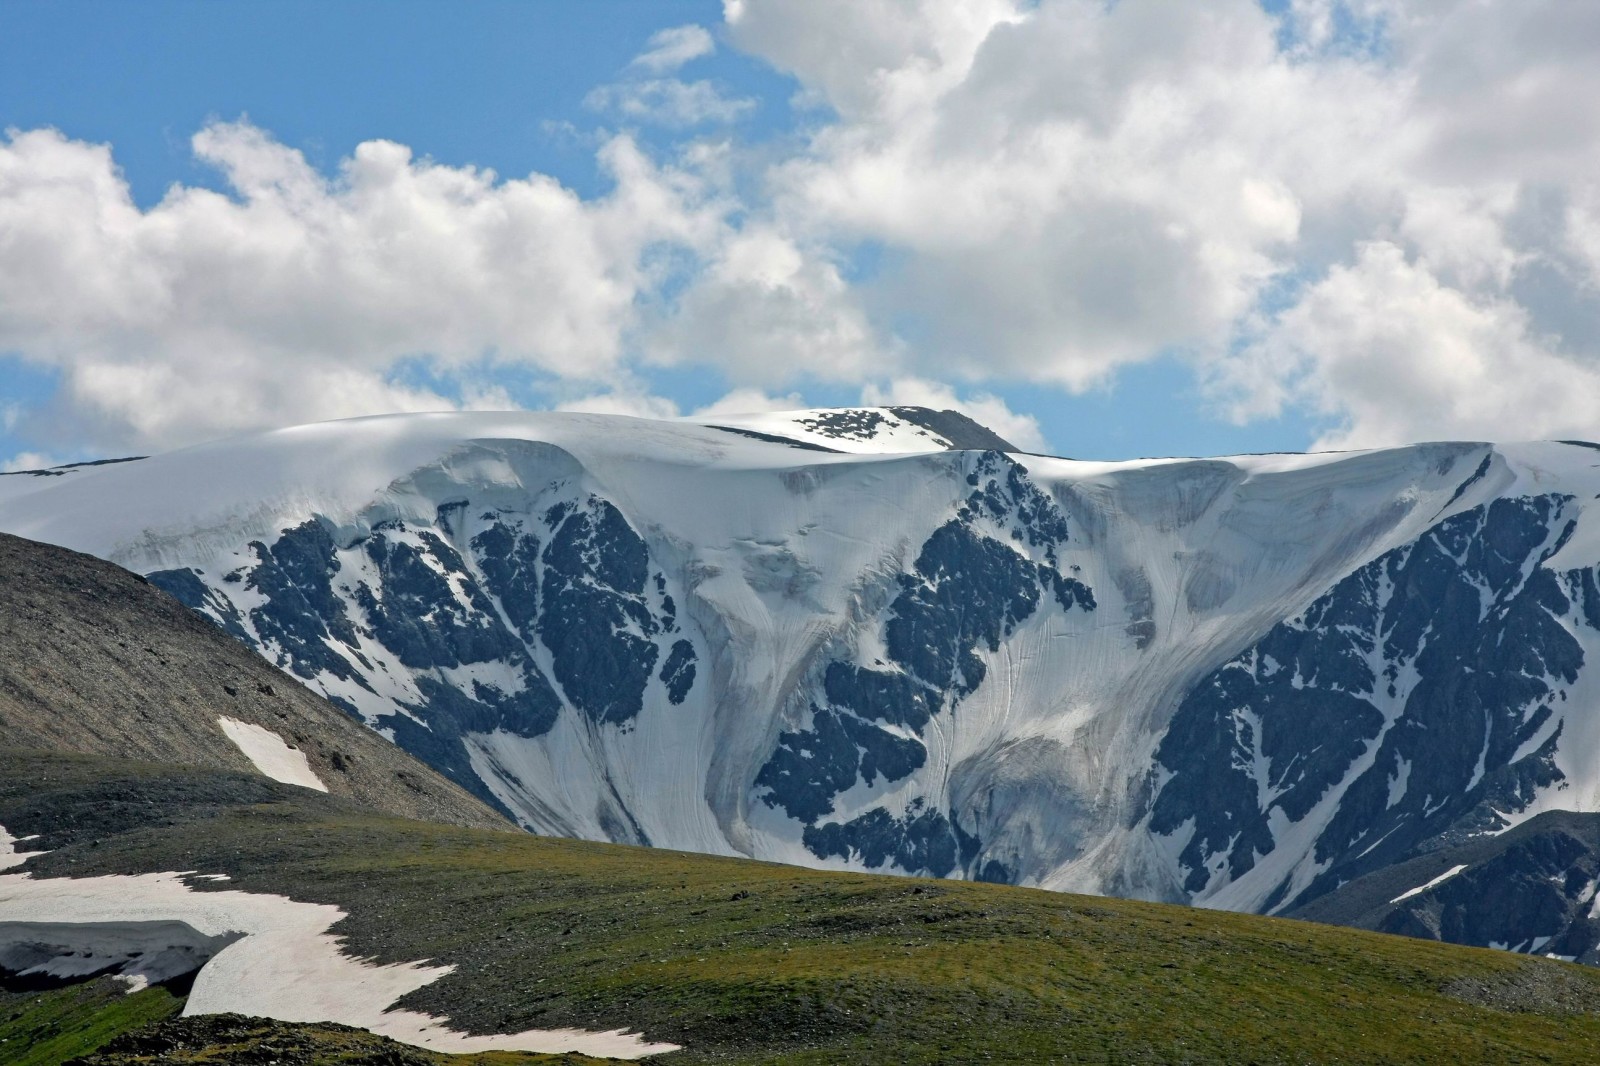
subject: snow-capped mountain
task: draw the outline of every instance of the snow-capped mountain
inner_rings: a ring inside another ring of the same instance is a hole
[[[1588,666],[1600,641],[1600,453],[1588,443],[1432,444],[1370,452],[1098,463],[1016,454],[980,426],[949,414],[897,408],[755,416],[714,425],[577,414],[450,414],[383,417],[294,428],[127,462],[0,478],[0,529],[94,553],[140,572],[399,744],[537,831],[812,864],[987,879],[1280,913],[1424,850],[1503,831],[1546,810],[1600,811],[1600,672]]]

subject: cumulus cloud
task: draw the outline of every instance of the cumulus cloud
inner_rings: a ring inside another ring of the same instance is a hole
[[[1303,203],[1290,184],[1299,156],[1323,156],[1292,105],[1321,91],[1318,73],[1296,71],[1278,52],[1270,17],[1242,4],[1230,19],[1211,12],[1211,5],[1158,5],[1132,0],[1116,5],[1065,1],[1028,10],[1008,3],[844,4],[828,19],[802,19],[792,7],[749,2],[737,10],[735,41],[762,48],[826,98],[842,118],[819,129],[803,155],[778,165],[773,174],[777,211],[790,232],[821,235],[838,246],[867,241],[901,252],[893,270],[862,293],[878,323],[914,315],[929,321],[917,338],[916,355],[923,374],[999,374],[1084,389],[1101,383],[1120,364],[1148,358],[1170,345],[1216,342],[1284,266],[1284,253],[1299,235]],[[1379,107],[1362,122],[1376,132],[1384,116]]]
[[[784,3],[779,0],[724,0],[725,19],[735,43],[795,75],[806,91],[848,120],[871,117],[901,109],[911,111],[926,105],[925,93],[938,94],[962,81],[979,46],[995,27],[1024,20],[1022,6],[1010,0],[948,0],[908,3],[897,0],[814,0],[802,5]]]
[[[625,135],[605,139],[600,159],[615,188],[587,201],[548,177],[441,166],[387,141],[363,143],[330,176],[247,122],[210,125],[193,139],[196,156],[222,172],[228,194],[181,186],[148,210],[134,205],[108,148],[37,129],[0,140],[0,349],[61,374],[57,409],[22,417],[37,447],[55,449],[38,427],[141,449],[261,425],[354,413],[508,402],[496,373],[514,365],[584,410],[677,411],[637,386],[649,365],[710,367],[753,404],[824,382],[885,399],[958,407],[1022,443],[1042,434],[992,396],[1003,382],[1078,391],[1108,386],[1127,365],[1174,354],[1195,366],[1217,411],[1237,421],[1293,414],[1322,426],[1322,444],[1355,445],[1429,438],[1600,434],[1588,400],[1600,370],[1600,177],[1600,7],[1563,0],[1307,0],[1174,4],[1166,0],[726,0],[718,38],[796,79],[798,125],[755,145],[756,123],[727,126],[755,105],[713,80],[677,76],[717,47],[704,26],[667,28],[589,103],[620,124],[677,131],[652,152]]]
[[[1565,223],[1568,246],[1581,265],[1584,285],[1591,291],[1600,292],[1600,180],[1577,191],[1567,205]]]
[[[195,155],[220,170],[232,195],[180,185],[149,210],[135,205],[107,147],[75,141],[49,129],[11,134],[0,146],[0,348],[63,372],[63,393],[52,416],[98,443],[156,447],[259,426],[377,411],[440,409],[458,402],[404,381],[403,363],[420,358],[445,377],[473,379],[475,368],[515,365],[599,387],[625,376],[624,338],[636,319],[635,301],[656,283],[650,251],[663,245],[691,249],[718,230],[697,178],[655,165],[625,136],[608,141],[600,156],[616,187],[589,202],[541,174],[505,181],[490,171],[437,165],[390,141],[363,142],[330,179],[262,130],[242,122],[210,124],[193,138]],[[463,402],[503,402],[506,396],[481,387]]]
[[[724,416],[804,409],[808,406],[804,398],[797,392],[779,395],[772,395],[760,389],[742,388],[732,390],[710,404],[701,407],[692,412],[692,417],[706,419]]]
[[[59,465],[59,461],[52,457],[38,452],[24,451],[0,463],[0,472],[7,473],[14,473],[46,469]]]
[[[1359,248],[1354,264],[1337,266],[1307,292],[1262,339],[1224,367],[1239,376],[1225,391],[1235,397],[1237,417],[1277,414],[1287,402],[1300,401],[1338,422],[1316,445],[1333,448],[1398,444],[1420,439],[1458,438],[1495,440],[1508,437],[1593,438],[1600,427],[1600,367],[1565,356],[1531,333],[1528,314],[1504,298],[1477,301],[1446,285],[1392,242],[1371,242]]]
[[[557,404],[556,409],[561,411],[596,414],[609,414],[662,419],[675,417],[680,413],[677,405],[669,399],[653,395],[644,390],[635,388],[621,388],[575,398]]]
[[[835,1],[798,6],[766,0],[726,0],[730,40],[798,78],[806,98],[829,111],[802,149],[769,169],[770,225],[817,265],[796,264],[792,276],[820,275],[858,248],[871,247],[886,265],[865,283],[811,287],[814,318],[849,318],[907,374],[933,378],[1034,380],[1082,391],[1114,380],[1119,367],[1177,351],[1193,359],[1228,412],[1241,419],[1297,408],[1330,426],[1325,443],[1362,443],[1444,435],[1525,436],[1583,425],[1582,403],[1541,399],[1541,388],[1587,387],[1600,356],[1600,185],[1600,112],[1586,104],[1600,92],[1600,9],[1553,0],[1296,0],[1276,14],[1249,0],[1179,6],[1154,0]],[[1408,403],[1388,403],[1360,369],[1378,347],[1409,383]],[[1491,401],[1474,398],[1491,380],[1519,380]],[[724,272],[707,286],[725,293],[738,284]]]
[[[650,351],[653,358],[664,363],[701,362],[719,367],[736,384],[747,387],[787,386],[803,379],[853,383],[880,376],[894,368],[894,357],[866,315],[838,264],[817,248],[804,248],[776,228],[751,224],[725,236],[691,286],[653,330]]]

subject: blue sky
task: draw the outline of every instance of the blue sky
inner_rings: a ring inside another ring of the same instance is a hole
[[[1477,5],[1480,25],[1427,34],[1451,3],[1220,3],[1204,16],[1153,0],[894,5],[692,0],[441,4],[347,3],[16,3],[0,6],[9,59],[1,66],[0,255],[0,462],[14,465],[164,448],[286,421],[461,402],[688,413],[707,405],[951,401],[1060,453],[1094,458],[1306,449],[1446,436],[1584,435],[1595,408],[1538,398],[1588,387],[1594,339],[1562,322],[1592,323],[1600,195],[1592,195],[1593,130],[1565,125],[1566,148],[1530,143],[1527,116],[1493,114],[1437,71],[1516,22],[1518,44],[1485,83],[1543,73],[1559,95],[1585,90],[1570,38],[1591,31],[1548,5]],[[351,174],[359,145],[377,140],[410,150],[384,180],[429,172],[443,183],[375,210]],[[475,271],[447,309],[391,324],[371,293],[390,293],[399,319],[440,287],[427,267],[460,251]],[[388,218],[431,228],[426,255],[390,273],[381,253]],[[260,274],[288,245],[356,284],[344,308],[335,282]],[[483,213],[510,210],[548,253],[500,249]],[[1481,383],[1505,372],[1520,383],[1489,403]],[[209,189],[234,206],[170,203]],[[1408,122],[1455,139],[1400,136]],[[296,158],[318,179],[291,188]],[[563,193],[528,207],[550,178]],[[1391,141],[1373,167],[1356,160]]]
[[[582,103],[594,86],[614,79],[662,27],[719,21],[721,5],[713,0],[620,0],[614,3],[488,2],[453,5],[396,0],[328,4],[293,0],[118,4],[61,2],[0,7],[0,26],[9,40],[29,45],[15,52],[0,71],[4,124],[18,129],[52,125],[77,138],[112,144],[138,201],[149,206],[174,182],[216,184],[217,174],[194,160],[188,138],[210,119],[246,116],[327,169],[363,141],[380,138],[402,142],[444,163],[489,166],[505,174],[548,173],[587,196],[600,191],[592,147],[585,139],[598,120]],[[794,85],[762,64],[727,51],[712,60],[719,74],[777,99],[762,117],[770,129]]]

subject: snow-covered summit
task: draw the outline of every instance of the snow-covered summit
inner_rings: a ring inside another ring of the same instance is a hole
[[[729,415],[697,422],[744,432],[757,438],[789,440],[827,450],[854,453],[908,453],[945,450],[996,450],[1016,453],[1019,449],[971,418],[957,411],[911,406],[831,408]]]

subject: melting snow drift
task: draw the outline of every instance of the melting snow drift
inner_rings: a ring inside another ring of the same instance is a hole
[[[311,769],[304,752],[291,746],[275,733],[260,726],[223,716],[217,720],[227,736],[262,774],[282,783],[296,785],[324,792],[329,790]]]
[[[176,963],[177,956],[216,952],[200,969],[184,1010],[185,1016],[231,1012],[295,1022],[329,1021],[354,1026],[434,1051],[460,1053],[506,1050],[551,1053],[574,1052],[603,1057],[634,1058],[676,1050],[675,1044],[649,1042],[625,1031],[533,1030],[521,1033],[474,1036],[451,1030],[440,1019],[417,1012],[387,1009],[399,998],[451,972],[453,967],[416,963],[377,965],[341,954],[340,939],[327,931],[346,914],[334,906],[296,902],[282,896],[234,891],[195,891],[178,872],[129,876],[39,879],[19,874],[0,875],[0,963],[25,963],[29,972],[65,976],[116,969],[136,988],[146,979],[160,980],[171,966],[128,970],[134,952]]]
[[[4,922],[0,922],[0,970],[21,977],[40,977],[71,981],[109,974],[127,983],[130,992],[193,973],[241,934],[233,933],[205,936],[186,923],[175,921],[135,922]]]
[[[10,835],[4,828],[0,826],[0,870],[10,869],[22,865],[31,858],[44,852],[17,851],[16,845],[36,838],[33,837],[17,838]]]

